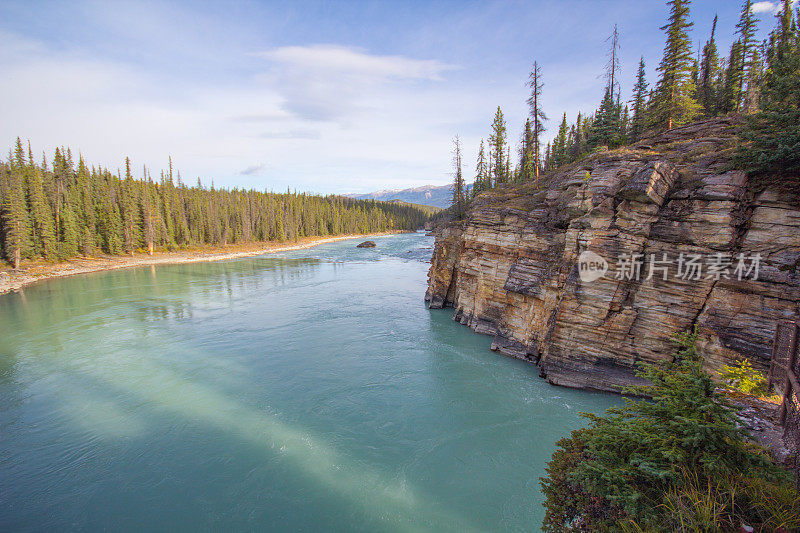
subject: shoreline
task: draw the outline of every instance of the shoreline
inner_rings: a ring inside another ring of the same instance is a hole
[[[352,234],[329,237],[305,237],[291,244],[274,242],[249,243],[240,245],[212,246],[173,252],[156,252],[152,255],[137,253],[132,256],[101,255],[94,257],[77,257],[64,262],[52,263],[41,261],[33,262],[16,271],[11,268],[0,270],[0,295],[16,291],[38,282],[78,275],[117,269],[168,264],[178,264],[219,261],[310,248],[318,245],[352,239],[374,237],[398,234],[406,232],[383,232],[370,234]]]

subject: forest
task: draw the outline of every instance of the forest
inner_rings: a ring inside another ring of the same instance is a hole
[[[597,150],[612,149],[634,143],[649,135],[703,119],[724,115],[742,115],[744,124],[740,132],[741,146],[735,160],[737,167],[756,175],[800,170],[800,9],[793,9],[792,0],[783,0],[775,27],[764,41],[757,40],[758,20],[754,13],[752,0],[743,0],[740,18],[734,30],[736,37],[727,55],[721,55],[716,42],[717,18],[708,21],[709,32],[701,50],[692,50],[690,0],[668,0],[669,16],[662,30],[667,34],[663,55],[656,70],[660,78],[652,88],[646,77],[646,59],[640,59],[632,95],[626,103],[622,98],[620,84],[620,33],[615,25],[608,39],[607,62],[604,69],[606,84],[599,106],[593,113],[578,115],[571,125],[565,113],[561,115],[556,135],[551,142],[541,145],[548,117],[541,105],[542,92],[545,86],[541,67],[535,60],[529,76],[530,96],[527,101],[530,112],[523,129],[516,157],[512,155],[505,118],[501,107],[497,108],[486,143],[481,140],[471,192],[466,188],[461,165],[461,144],[455,137],[452,213],[459,219],[470,200],[483,191],[509,183],[538,182],[540,174],[576,161]]]
[[[18,269],[22,260],[40,258],[51,261],[61,261],[77,256],[91,256],[99,252],[110,254],[132,254],[136,251],[173,250],[192,246],[269,241],[292,241],[301,237],[369,233],[398,230],[414,230],[422,227],[430,214],[413,205],[352,199],[340,196],[319,196],[295,192],[277,193],[252,190],[207,188],[199,180],[195,186],[184,185],[170,158],[168,167],[155,181],[145,167],[140,178],[134,178],[129,157],[125,161],[124,174],[93,166],[89,168],[80,155],[76,166],[70,148],[57,148],[50,164],[44,154],[39,164],[30,149],[18,138],[6,162],[0,161],[0,254]]]

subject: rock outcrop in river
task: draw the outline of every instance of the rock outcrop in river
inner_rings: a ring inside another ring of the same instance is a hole
[[[724,364],[747,357],[759,370],[768,370],[776,320],[799,316],[800,302],[800,191],[780,190],[780,179],[761,187],[741,172],[727,170],[728,158],[736,143],[733,119],[716,119],[673,130],[623,149],[598,153],[546,175],[538,190],[531,184],[492,190],[477,197],[464,221],[438,227],[426,298],[432,308],[455,307],[454,319],[482,333],[496,336],[492,348],[508,355],[536,362],[551,384],[610,391],[638,381],[633,372],[637,361],[662,362],[673,357],[672,335],[696,327],[706,366],[713,372]],[[595,281],[582,281],[577,262],[587,249],[608,262],[608,272]],[[702,272],[688,271],[691,265],[701,264]]]

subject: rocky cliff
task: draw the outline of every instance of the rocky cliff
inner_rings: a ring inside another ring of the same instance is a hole
[[[431,308],[454,307],[454,319],[482,333],[496,336],[492,349],[538,364],[544,377],[556,385],[612,391],[637,381],[633,373],[636,362],[663,362],[673,357],[672,335],[696,327],[708,370],[746,357],[760,370],[768,370],[776,320],[799,316],[800,306],[800,201],[797,190],[782,190],[780,179],[772,179],[767,186],[754,184],[743,172],[726,170],[728,158],[736,143],[733,120],[723,119],[699,123],[670,131],[621,150],[600,152],[545,176],[538,189],[531,184],[492,190],[477,197],[464,221],[438,227],[426,298]],[[586,269],[586,256],[607,261],[607,273],[594,281],[584,279],[578,261]]]

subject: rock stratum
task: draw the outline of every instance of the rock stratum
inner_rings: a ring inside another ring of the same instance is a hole
[[[495,336],[491,349],[538,364],[549,383],[571,387],[610,391],[639,382],[634,373],[637,362],[659,363],[673,359],[673,335],[696,327],[704,364],[710,372],[747,357],[758,370],[768,371],[776,321],[797,317],[800,310],[800,201],[797,190],[783,190],[780,177],[770,180],[770,185],[758,185],[743,172],[728,170],[728,161],[736,145],[735,119],[717,119],[675,129],[620,150],[599,152],[544,176],[538,189],[531,184],[495,189],[477,197],[464,220],[437,227],[426,298],[431,308],[455,307],[454,319],[478,332]],[[729,270],[717,268],[718,277],[704,270],[699,279],[677,277],[677,259],[682,252],[686,258],[699,254],[706,265],[720,254],[734,261]],[[581,281],[577,258],[588,249],[609,261],[607,274],[594,282]],[[740,278],[735,271],[739,254],[744,254],[751,267],[756,254],[760,254],[758,275]],[[641,276],[617,275],[628,254],[641,254]],[[667,281],[657,267],[664,254],[673,262]]]

